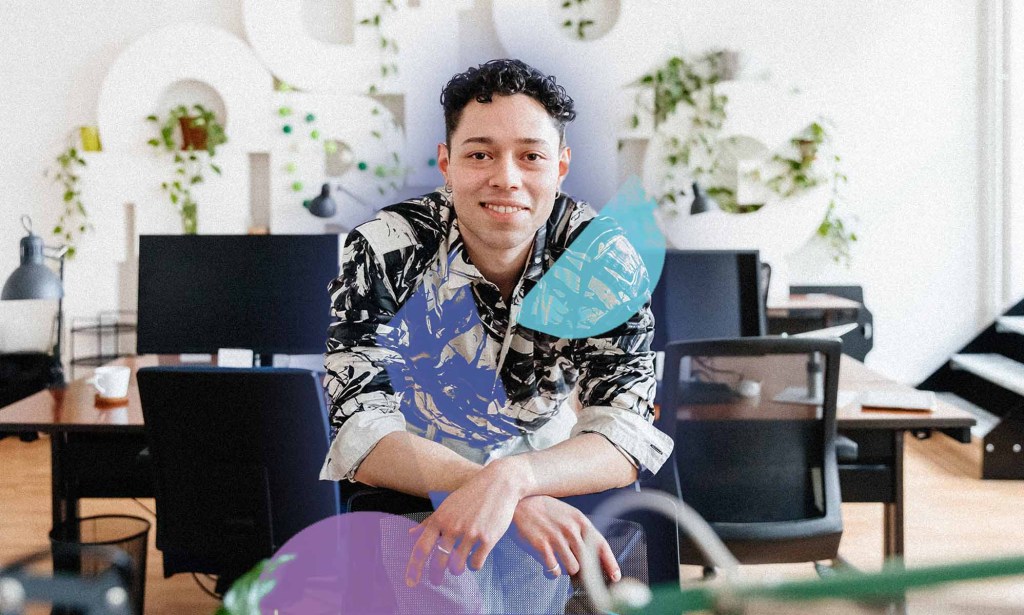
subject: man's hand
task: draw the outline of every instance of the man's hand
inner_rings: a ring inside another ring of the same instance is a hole
[[[496,462],[482,469],[460,487],[449,495],[433,514],[409,531],[420,536],[413,548],[406,572],[406,583],[411,587],[419,583],[425,563],[431,556],[430,581],[435,584],[441,584],[446,567],[454,574],[465,572],[467,561],[471,569],[479,570],[494,547],[508,529],[521,496],[522,489],[513,473],[506,471],[506,464]]]
[[[540,495],[527,497],[519,501],[513,517],[519,539],[532,553],[544,567],[547,576],[558,577],[563,571],[570,575],[576,575],[580,570],[580,563],[583,559],[583,549],[587,548],[584,539],[596,539],[598,559],[607,577],[614,583],[621,579],[621,572],[609,544],[584,514],[572,506],[552,497]]]

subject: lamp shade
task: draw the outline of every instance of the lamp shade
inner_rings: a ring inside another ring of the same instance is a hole
[[[707,194],[704,190],[697,182],[693,182],[692,185],[694,196],[690,211],[691,215],[694,215],[720,209],[719,205],[716,200]]]
[[[309,201],[306,205],[309,211],[315,216],[323,218],[329,218],[335,215],[337,208],[337,204],[331,196],[329,183],[323,183],[320,194]]]
[[[38,236],[31,234],[22,238],[20,243],[21,251],[21,264],[9,277],[3,287],[0,299],[5,300],[49,299],[59,299],[63,297],[63,285],[57,274],[44,265],[43,240]]]

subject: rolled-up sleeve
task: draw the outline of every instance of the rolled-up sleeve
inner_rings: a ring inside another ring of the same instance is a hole
[[[636,460],[642,472],[656,473],[668,458],[673,448],[673,439],[653,425],[656,382],[654,367],[654,353],[649,350],[653,332],[654,320],[648,305],[644,305],[636,314],[625,323],[601,336],[577,340],[573,353],[580,370],[580,401],[582,408],[570,436],[585,433],[598,433]]]
[[[356,231],[348,235],[343,252],[340,276],[329,284],[332,306],[331,313],[335,320],[329,327],[325,360],[326,374],[324,380],[333,439],[319,477],[325,480],[353,479],[359,465],[383,437],[390,433],[405,430],[405,419],[399,408],[399,400],[392,387],[387,370],[388,366],[402,363],[402,358],[389,343],[398,334],[390,324],[396,310],[394,293],[380,263],[366,239]]]

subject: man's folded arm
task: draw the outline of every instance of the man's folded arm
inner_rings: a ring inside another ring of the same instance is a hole
[[[401,369],[404,364],[401,354],[395,350],[400,331],[390,325],[400,305],[395,297],[404,295],[403,290],[393,288],[390,281],[399,276],[389,275],[366,238],[354,230],[348,237],[344,248],[340,276],[329,285],[334,321],[328,331],[325,384],[333,439],[320,474],[321,479],[358,481],[418,495],[451,486],[454,480],[464,480],[466,472],[480,468],[440,445],[406,432],[406,424],[388,374],[388,368]]]
[[[654,322],[648,304],[644,306],[625,323],[600,336],[579,340],[575,343],[574,354],[580,368],[579,400],[582,407],[570,436],[586,433],[598,433],[638,464],[641,473],[658,471],[671,453],[674,440],[653,425],[656,382],[654,370],[654,353],[649,350]]]

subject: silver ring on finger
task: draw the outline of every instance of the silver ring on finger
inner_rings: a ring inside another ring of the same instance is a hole
[[[548,572],[553,574],[559,571],[560,567],[557,565],[554,566],[550,568],[546,569],[544,569]]]
[[[439,544],[437,544],[434,548],[440,551],[446,555],[450,555],[451,551],[446,549]]]

